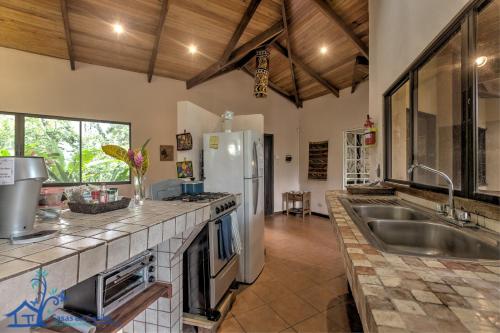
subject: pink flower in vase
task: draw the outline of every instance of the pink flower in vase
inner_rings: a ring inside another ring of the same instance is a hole
[[[139,169],[143,166],[142,165],[144,159],[141,152],[137,152],[139,153],[135,154],[134,159],[135,167]]]

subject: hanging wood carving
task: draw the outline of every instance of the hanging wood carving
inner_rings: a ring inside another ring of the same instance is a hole
[[[270,52],[265,48],[261,48],[256,51],[256,62],[255,79],[254,94],[256,98],[263,98],[267,97],[267,93],[269,78],[269,58]]]
[[[328,156],[328,141],[323,141],[319,142],[309,142],[309,157],[308,178],[318,180],[327,180]]]

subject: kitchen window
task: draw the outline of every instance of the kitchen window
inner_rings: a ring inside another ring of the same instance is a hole
[[[418,162],[444,172],[453,180],[456,195],[498,204],[500,196],[500,176],[497,171],[500,167],[500,0],[477,0],[467,5],[461,12],[385,93],[385,179],[439,192],[446,192],[446,186],[440,178],[417,169],[410,180],[406,171],[412,163]]]
[[[0,114],[0,156],[10,156],[14,155],[15,151],[15,117],[12,115]]]
[[[0,113],[0,156],[37,156],[44,157],[47,167],[49,178],[44,184],[50,186],[95,183],[130,183],[130,170],[125,164],[109,157],[102,152],[101,146],[105,144],[114,144],[130,149],[130,123],[122,123],[35,115],[8,113]]]

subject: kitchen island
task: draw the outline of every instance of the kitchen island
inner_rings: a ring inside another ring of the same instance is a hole
[[[66,289],[96,274],[123,262],[147,249],[151,249],[155,252],[156,264],[156,280],[172,284],[172,298],[159,299],[128,325],[125,331],[131,331],[132,325],[138,331],[150,326],[156,327],[158,332],[165,331],[180,332],[182,311],[182,262],[180,256],[172,257],[196,226],[208,221],[210,217],[210,203],[165,202],[161,201],[145,201],[144,206],[119,210],[96,215],[87,215],[64,211],[59,219],[38,223],[36,227],[60,231],[52,239],[26,244],[13,245],[4,239],[0,240],[0,289],[2,293],[0,308],[2,315],[0,329],[12,323],[12,316],[6,317],[24,302],[33,300],[40,291],[38,287],[32,287],[32,278],[44,276],[47,282],[47,288],[55,293]],[[45,311],[44,320],[50,312]]]
[[[496,260],[469,260],[447,259],[392,254],[380,251],[369,243],[345,210],[340,200],[345,197],[354,198],[343,191],[330,191],[325,194],[330,217],[337,237],[339,249],[343,257],[346,273],[365,332],[497,332],[500,328],[500,262]]]

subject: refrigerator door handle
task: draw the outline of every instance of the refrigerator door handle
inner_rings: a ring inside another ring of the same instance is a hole
[[[257,146],[257,142],[254,142],[253,145],[253,151],[252,170],[252,178],[255,178],[259,176],[258,173],[259,164],[258,157]]]
[[[254,213],[252,214],[256,215],[257,213],[258,204],[259,194],[259,187],[260,179],[257,178],[252,180],[253,190],[253,209]]]

